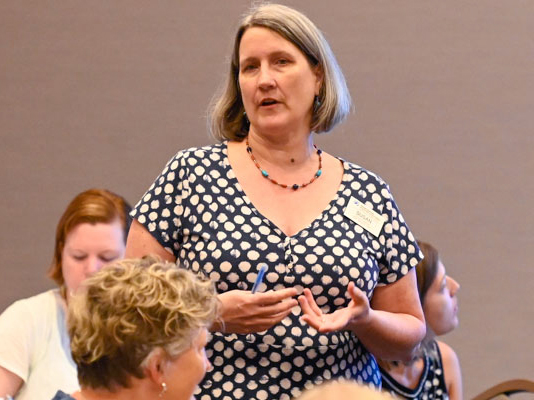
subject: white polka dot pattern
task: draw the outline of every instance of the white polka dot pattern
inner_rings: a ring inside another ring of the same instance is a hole
[[[228,162],[226,143],[180,151],[168,164],[131,213],[185,267],[208,276],[215,281],[219,292],[237,289],[251,290],[260,263],[268,263],[268,271],[260,290],[275,290],[286,287],[310,288],[322,310],[327,313],[347,305],[346,287],[351,280],[371,298],[375,286],[394,282],[408,272],[421,258],[420,252],[385,183],[375,175],[354,164],[344,162],[344,176],[338,192],[321,215],[306,228],[291,237],[286,236],[272,223],[257,211],[241,188]],[[375,360],[352,333],[348,331],[322,334],[299,320],[302,310],[297,306],[287,318],[269,330],[251,335],[215,333],[206,350],[213,366],[202,383],[196,399],[254,399],[271,398],[288,399],[299,394],[303,388],[332,378],[343,377],[380,386],[380,374]],[[387,219],[379,237],[375,237],[344,216],[344,210],[351,196],[356,197]]]

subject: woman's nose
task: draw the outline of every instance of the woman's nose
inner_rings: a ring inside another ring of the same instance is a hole
[[[260,66],[259,76],[258,81],[258,85],[262,88],[269,88],[275,85],[275,81],[272,72],[268,66]]]
[[[448,277],[449,281],[450,292],[452,296],[456,295],[460,288],[460,286],[458,282],[452,278],[450,277]]]
[[[101,260],[97,257],[91,257],[87,260],[86,269],[86,274],[89,276],[99,271],[103,264]]]
[[[209,359],[205,356],[205,371],[211,371],[213,367]]]

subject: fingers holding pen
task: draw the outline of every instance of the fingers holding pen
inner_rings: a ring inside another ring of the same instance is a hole
[[[237,333],[245,333],[258,332],[267,329],[276,324],[286,317],[298,303],[294,298],[297,294],[297,290],[293,288],[288,288],[279,290],[253,294],[247,291],[234,290],[223,293],[218,296],[221,303],[221,318],[224,323],[224,328],[215,326],[214,329]]]
[[[278,290],[272,290],[262,293],[258,293],[254,294],[259,302],[265,305],[276,304],[282,302],[286,300],[293,300],[296,306],[296,301],[294,298],[298,293],[296,288],[286,288]]]
[[[292,308],[298,305],[298,301],[294,298],[297,294],[297,290],[293,288],[289,288],[280,290],[254,294],[257,308],[259,308],[257,312],[260,315],[270,316],[275,319],[279,314],[283,314],[284,317],[288,315]]]
[[[267,315],[263,317],[262,316],[258,316],[255,321],[250,321],[244,323],[246,324],[248,323],[251,328],[254,328],[254,331],[259,332],[270,328],[275,325],[279,323],[291,313],[291,309],[285,310],[278,313],[272,314]]]

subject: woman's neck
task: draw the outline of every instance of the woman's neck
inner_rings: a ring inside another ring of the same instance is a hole
[[[296,135],[262,135],[255,132],[251,129],[248,136],[248,142],[253,151],[255,158],[261,163],[275,165],[279,167],[297,168],[309,162],[316,150],[313,145],[313,139],[311,133]]]
[[[113,391],[110,391],[106,389],[99,389],[83,388],[79,391],[73,394],[74,399],[79,400],[119,400],[152,399],[157,399],[158,397],[157,393],[153,393],[147,389],[146,385],[134,385],[128,388],[121,387]]]

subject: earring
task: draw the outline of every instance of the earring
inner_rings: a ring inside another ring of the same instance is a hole
[[[250,126],[250,122],[247,116],[247,115],[246,111],[243,112],[242,127],[242,131],[245,135],[249,133],[248,132]]]
[[[317,111],[321,105],[321,100],[320,102],[319,96],[315,96],[314,101],[313,108],[316,113]]]
[[[166,393],[167,389],[167,384],[164,382],[162,382],[161,385],[162,388],[160,393],[159,394],[159,398],[162,398],[165,393]]]

